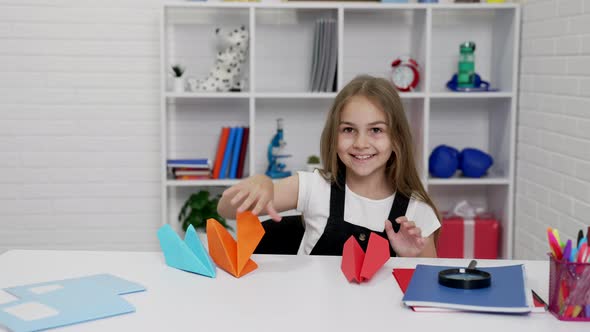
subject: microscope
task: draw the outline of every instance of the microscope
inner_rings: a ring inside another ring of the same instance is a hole
[[[267,150],[267,156],[269,163],[268,167],[265,173],[268,176],[273,179],[278,179],[287,177],[291,175],[291,171],[285,171],[286,165],[278,160],[290,157],[292,156],[284,153],[284,148],[286,144],[284,139],[283,126],[283,119],[279,118],[277,121],[277,130],[270,143]]]

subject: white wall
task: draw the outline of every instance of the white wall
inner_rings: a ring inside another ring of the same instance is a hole
[[[579,229],[590,224],[590,0],[530,0],[523,6],[523,18],[521,60],[517,157],[517,169],[515,258],[545,259],[547,250],[546,231],[547,226],[558,228],[562,237],[574,239]]]
[[[59,248],[157,250],[156,228],[160,225],[159,172],[159,10],[162,0],[2,0],[0,7],[0,251],[16,248]]]

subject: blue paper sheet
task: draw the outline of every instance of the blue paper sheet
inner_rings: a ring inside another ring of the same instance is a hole
[[[58,327],[122,314],[134,312],[135,308],[119,295],[145,291],[145,287],[109,274],[100,274],[92,276],[54,281],[3,289],[8,293],[14,295],[17,299],[8,303],[0,304],[0,324],[15,332],[35,331]]]

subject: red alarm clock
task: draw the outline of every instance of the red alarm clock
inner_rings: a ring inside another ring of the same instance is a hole
[[[406,56],[398,58],[392,62],[391,67],[392,67],[391,74],[391,80],[395,87],[400,91],[405,92],[409,92],[414,90],[417,86],[419,82],[420,77],[419,70],[419,66],[417,62],[413,59]]]

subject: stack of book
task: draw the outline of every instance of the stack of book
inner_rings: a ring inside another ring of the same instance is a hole
[[[524,265],[515,265],[477,268],[491,274],[492,282],[490,287],[479,289],[457,289],[444,286],[438,283],[438,275],[440,271],[457,267],[418,264],[415,269],[409,269],[393,268],[393,274],[404,295],[402,300],[404,304],[410,307],[415,311],[468,311],[521,314],[532,312],[545,312],[545,302],[534,296],[533,291],[528,287]]]
[[[207,158],[202,158],[198,159],[167,159],[167,166],[168,172],[172,178],[182,180],[188,180],[207,179],[211,178],[211,173],[212,173],[210,160]]]
[[[338,47],[337,24],[335,19],[319,19],[315,24],[313,52],[312,53],[312,64],[310,80],[310,90],[313,92],[331,92],[336,91],[336,86],[338,51]]]
[[[245,159],[249,136],[249,127],[223,127],[221,130],[212,176],[213,179],[231,179],[242,178],[244,175]]]

